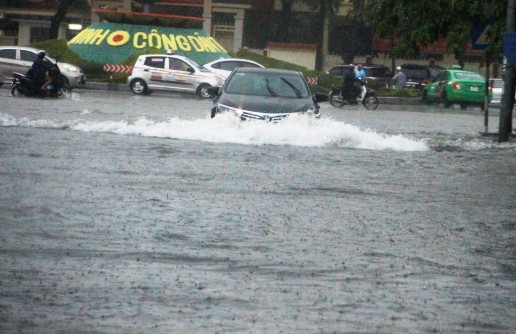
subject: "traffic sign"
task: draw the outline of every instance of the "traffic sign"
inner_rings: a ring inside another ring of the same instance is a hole
[[[475,50],[484,50],[489,44],[489,36],[491,28],[491,23],[481,26],[476,26],[473,31],[472,40],[472,49]]]
[[[516,32],[506,32],[503,36],[503,53],[504,55],[512,66],[516,66]]]

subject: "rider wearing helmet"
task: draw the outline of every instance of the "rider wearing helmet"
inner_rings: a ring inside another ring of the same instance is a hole
[[[343,74],[342,96],[347,99],[351,98],[355,98],[360,93],[360,89],[355,86],[355,83],[359,81],[355,73],[353,64],[349,64],[345,70]]]
[[[43,90],[47,89],[46,88],[52,81],[47,71],[50,69],[50,64],[45,60],[46,52],[42,51],[38,53],[38,54],[36,59],[27,73],[29,77],[33,80],[35,87],[39,87]]]

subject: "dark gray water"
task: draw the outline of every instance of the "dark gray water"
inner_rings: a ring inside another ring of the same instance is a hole
[[[120,333],[513,333],[516,326],[516,200],[516,144],[499,145],[477,134],[483,130],[483,114],[476,110],[441,110],[435,107],[392,107],[373,112],[358,109],[336,110],[326,104],[321,120],[300,119],[278,125],[235,122],[231,117],[208,118],[210,101],[153,96],[141,99],[132,95],[83,91],[68,101],[11,98],[6,90],[0,90],[0,332],[57,333],[101,332]]]

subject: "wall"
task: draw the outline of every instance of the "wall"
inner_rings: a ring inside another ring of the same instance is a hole
[[[266,56],[276,59],[281,60],[298,65],[303,66],[309,69],[315,69],[316,55],[316,44],[305,44],[283,43],[268,43],[265,52]]]

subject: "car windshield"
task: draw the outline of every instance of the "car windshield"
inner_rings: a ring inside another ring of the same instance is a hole
[[[188,63],[194,67],[198,68],[200,71],[205,72],[212,72],[210,71],[206,68],[204,66],[200,65],[196,62],[193,60],[189,58],[188,59],[187,63]]]
[[[455,77],[460,80],[472,80],[481,81],[485,79],[480,75],[476,73],[472,72],[455,72]]]
[[[235,74],[226,85],[225,89],[227,93],[234,94],[248,95],[288,97],[299,98],[309,96],[309,92],[305,83],[301,77],[297,75],[293,75],[282,73],[235,73]]]

